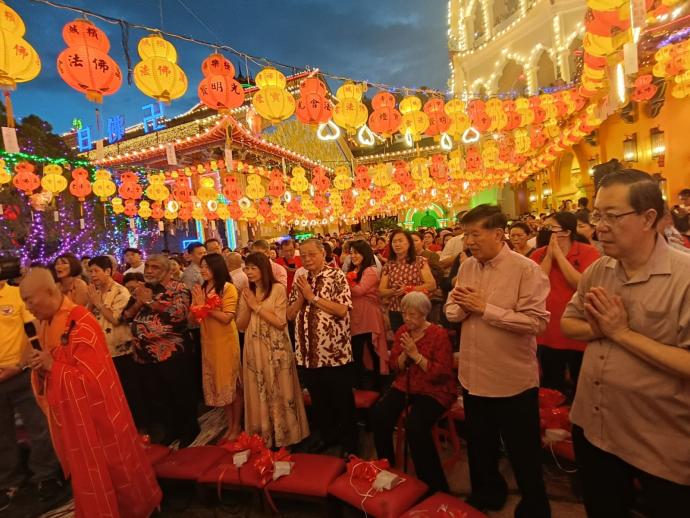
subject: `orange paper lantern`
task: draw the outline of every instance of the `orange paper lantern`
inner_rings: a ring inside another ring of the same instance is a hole
[[[105,33],[87,20],[76,20],[66,24],[63,28],[62,36],[68,47],[59,54],[57,61],[57,69],[62,79],[72,88],[85,94],[88,100],[97,103],[101,103],[104,95],[111,95],[118,91],[122,82],[122,74],[118,65],[107,53],[110,47],[109,41]]]

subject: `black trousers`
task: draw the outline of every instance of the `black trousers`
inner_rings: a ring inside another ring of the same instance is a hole
[[[364,388],[365,369],[364,362],[364,352],[366,346],[371,356],[374,370],[375,390],[379,390],[379,371],[380,373],[379,357],[376,352],[373,345],[372,333],[363,333],[351,337],[352,348],[355,371],[355,388],[360,389]]]
[[[45,416],[36,401],[31,387],[30,372],[24,371],[0,383],[0,490],[5,490],[13,486],[21,486],[26,476],[22,469],[21,455],[16,435],[15,411],[20,415],[30,440],[30,451],[28,461],[28,467],[32,474],[32,482],[41,482],[59,476],[60,466],[53,449],[47,421]]]
[[[165,428],[165,442],[179,439],[184,447],[195,439],[200,430],[197,419],[197,409],[193,378],[194,372],[186,354],[180,353],[163,362],[146,364],[137,364],[137,368],[140,384],[145,389],[145,396],[143,404],[147,407],[144,415],[148,416],[148,428],[151,429],[151,417],[158,414],[159,419]]]
[[[639,480],[644,498],[650,508],[650,518],[680,518],[690,516],[690,486],[682,485],[652,475],[632,466],[616,456],[598,448],[589,442],[584,435],[582,428],[574,425],[572,431],[575,453],[581,476],[585,507],[589,518],[629,518],[634,498],[634,479]]]
[[[425,482],[434,491],[448,492],[449,488],[439,456],[432,435],[432,427],[445,412],[445,408],[436,400],[430,396],[411,394],[408,401],[409,407],[409,414],[405,422],[405,428],[406,438],[418,478]],[[373,422],[374,439],[378,457],[388,459],[392,467],[395,462],[395,454],[393,444],[393,431],[401,413],[405,409],[406,393],[395,388],[391,388],[375,407],[372,418]]]
[[[141,430],[145,428],[147,420],[146,414],[145,393],[138,375],[138,367],[131,356],[128,354],[112,358],[116,370],[131,413],[137,428]]]
[[[538,357],[542,373],[541,382],[542,387],[558,390],[569,397],[574,398],[584,353],[581,351],[556,349],[543,345],[538,345]],[[566,369],[572,381],[572,387],[566,380]]]
[[[397,331],[404,323],[401,311],[388,311],[389,320],[393,333],[397,332]]]
[[[357,437],[353,389],[354,383],[353,364],[348,364],[343,366],[314,368],[301,368],[302,379],[311,396],[313,416],[322,438],[326,445],[341,444],[346,451],[352,453],[357,452]]]
[[[515,518],[549,518],[551,514],[543,477],[541,458],[541,443],[538,398],[538,388],[532,388],[511,397],[484,397],[471,395],[467,390],[463,389],[463,395],[466,420],[468,452],[471,486],[471,499],[474,504],[484,507],[499,508],[503,506],[507,497],[507,484],[499,471],[500,443],[501,437],[506,445],[507,452],[522,498],[515,511]]]

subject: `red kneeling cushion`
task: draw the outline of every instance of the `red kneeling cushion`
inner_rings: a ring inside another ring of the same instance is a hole
[[[426,499],[403,514],[401,518],[412,518],[415,516],[423,516],[434,517],[437,513],[441,516],[453,516],[457,518],[489,518],[485,514],[481,512],[459,499],[444,493],[437,493]],[[440,511],[445,511],[442,515]]]
[[[249,459],[244,465],[239,468],[235,467],[233,463],[233,454],[224,450],[226,454],[197,477],[197,482],[204,484],[218,484],[236,486],[243,486],[255,488],[260,488],[261,484],[258,473],[253,466],[255,456],[251,455]]]
[[[291,455],[293,464],[291,473],[267,484],[267,489],[272,492],[318,497],[328,497],[328,488],[335,479],[345,471],[345,462],[339,458],[322,455],[297,453]]]
[[[427,484],[398,470],[390,469],[391,471],[406,480],[391,490],[379,492],[365,499],[357,493],[350,483],[349,475],[346,473],[337,478],[329,487],[329,493],[339,499],[359,509],[376,518],[397,518],[419,501],[428,490]]]
[[[556,456],[569,461],[575,462],[575,456],[574,451],[573,444],[572,440],[564,440],[551,443],[551,447],[552,451]]]
[[[354,390],[355,407],[358,409],[367,409],[372,407],[380,397],[380,393],[379,392],[364,390],[358,390]]]
[[[154,465],[154,470],[157,477],[162,478],[184,480],[197,480],[198,477],[228,452],[218,446],[200,446],[181,449],[172,452]]]
[[[170,454],[172,450],[168,447],[163,445],[157,444],[147,444],[149,445],[144,445],[145,453],[152,466],[155,465]]]

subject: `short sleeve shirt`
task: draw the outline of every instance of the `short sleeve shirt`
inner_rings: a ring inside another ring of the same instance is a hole
[[[389,261],[384,265],[382,275],[388,275],[388,287],[419,286],[425,284],[422,275],[422,268],[428,261],[424,258],[418,255],[413,263],[409,264],[406,260],[402,261]],[[397,296],[390,298],[389,311],[401,311],[401,303],[402,297]]]
[[[652,475],[684,485],[690,485],[690,393],[688,380],[660,368],[607,338],[590,341],[585,351],[576,394],[571,413],[572,422],[582,427],[588,440],[599,448]],[[671,248],[658,236],[655,248],[646,266],[632,278],[628,279],[619,262],[612,257],[602,257],[584,272],[577,290],[565,310],[564,317],[585,320],[584,297],[592,287],[602,287],[610,293],[620,295],[626,309],[631,330],[659,342],[659,347],[677,347],[690,351],[690,255]]]
[[[20,296],[19,289],[6,283],[0,289],[0,336],[2,336],[2,340],[0,340],[0,368],[5,367],[15,367],[20,364],[22,356],[22,352],[27,342],[23,325],[34,320],[34,316],[29,312]]]
[[[305,303],[296,316],[295,335],[296,342],[295,351],[296,364],[309,368],[332,367],[345,365],[352,362],[352,352],[350,336],[350,311],[341,319],[322,310],[315,304]],[[323,299],[341,304],[352,310],[351,292],[344,273],[339,269],[328,266],[324,267],[317,275],[307,274],[307,279],[315,295]],[[297,298],[298,286],[293,286],[287,304],[292,304]]]
[[[546,301],[546,307],[552,316],[544,333],[537,338],[539,344],[545,345],[557,349],[584,351],[586,343],[570,339],[564,336],[560,329],[560,319],[575,290],[568,282],[555,259],[554,258],[549,276],[550,291]],[[599,251],[594,246],[574,241],[566,257],[567,261],[580,273],[584,272],[588,267],[600,257]],[[534,251],[529,257],[540,265],[546,255],[547,247],[543,247]]]
[[[171,280],[164,285],[158,285],[153,297],[155,305],[143,306],[133,319],[131,328],[133,337],[132,344],[133,358],[139,363],[157,363],[165,361],[176,355],[183,353],[187,328],[187,321],[191,298],[190,292],[182,282]]]
[[[112,357],[121,356],[127,354],[131,351],[131,331],[128,325],[124,323],[114,324],[108,320],[95,308],[92,311],[96,319],[103,330],[108,348]],[[115,282],[113,282],[107,292],[102,295],[102,301],[104,306],[111,311],[115,319],[119,320],[130,299],[130,293],[125,287]]]

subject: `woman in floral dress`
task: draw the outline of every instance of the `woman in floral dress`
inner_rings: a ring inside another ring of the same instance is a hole
[[[275,280],[268,258],[260,253],[252,253],[245,260],[245,271],[251,286],[243,290],[240,299],[237,319],[238,327],[245,332],[243,359],[244,398],[245,404],[245,429],[247,433],[260,435],[268,445],[279,447],[298,443],[310,434],[292,348],[287,329],[286,312],[287,300],[285,287]]]

